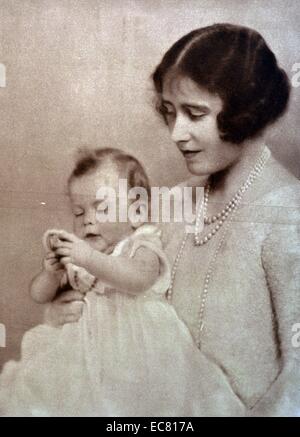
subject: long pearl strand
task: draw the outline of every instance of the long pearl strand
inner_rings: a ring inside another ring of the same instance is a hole
[[[166,293],[166,295],[167,299],[171,302],[173,290],[173,285],[175,278],[178,265],[183,253],[187,240],[189,234],[185,231],[181,244],[174,261],[172,268],[170,282],[170,286]],[[201,212],[204,207],[204,203],[205,201],[203,200],[200,205],[198,211],[198,213],[196,219],[196,223],[198,217],[201,216]]]
[[[207,234],[202,238],[199,237],[200,232],[199,232],[201,220],[201,215],[199,212],[197,215],[195,227],[195,234],[194,245],[199,246],[205,244],[218,232],[231,213],[235,210],[240,203],[244,194],[260,174],[266,163],[270,155],[269,148],[265,147],[261,155],[256,163],[250,172],[246,181],[239,189],[230,201],[228,202],[223,210],[217,214],[211,217],[206,217],[206,213],[207,209],[210,186],[209,184],[205,190],[204,199],[204,205],[203,209],[204,215],[204,224],[208,225],[217,222],[216,226]]]
[[[270,151],[265,147],[261,156],[251,171],[246,181],[238,191],[234,197],[218,215],[212,217],[208,223],[208,218],[204,219],[204,224],[208,224],[215,222],[219,218],[224,217],[222,224],[218,223],[219,227],[214,229],[215,232],[211,231],[211,236],[205,240],[205,238],[200,241],[197,232],[200,227],[202,210],[205,218],[207,208],[210,185],[207,186],[205,192],[203,202],[200,204],[196,219],[195,228],[195,238],[194,242],[197,246],[202,245],[209,241],[216,233],[220,228],[231,211],[231,221],[227,222],[224,232],[219,242],[212,258],[209,263],[208,269],[205,276],[203,293],[199,294],[200,305],[198,317],[197,332],[196,344],[200,349],[201,343],[201,336],[204,325],[204,314],[211,276],[213,271],[213,267],[226,236],[230,225],[245,192],[252,184],[262,171],[270,156]],[[179,263],[181,259],[189,234],[185,232],[184,236],[172,267],[170,286],[167,292],[166,297],[171,304],[172,299],[174,282]],[[204,242],[197,244],[197,241]],[[196,235],[198,238],[196,241]]]
[[[233,221],[228,221],[222,236],[219,242],[212,258],[209,263],[208,269],[204,281],[204,286],[202,295],[199,294],[200,305],[198,317],[197,334],[196,343],[199,350],[201,346],[201,336],[204,326],[204,313],[208,294],[210,281],[213,270],[213,268],[220,250],[224,242],[231,223]],[[236,207],[232,214],[231,219],[237,211]]]

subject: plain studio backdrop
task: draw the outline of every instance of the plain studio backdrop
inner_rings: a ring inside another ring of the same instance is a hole
[[[81,146],[105,146],[118,147],[132,152],[145,164],[153,184],[170,186],[185,178],[187,174],[183,160],[168,136],[167,130],[153,109],[153,93],[150,75],[166,49],[177,39],[195,28],[219,22],[230,22],[253,27],[263,34],[291,79],[295,73],[292,66],[300,61],[300,10],[298,0],[100,0],[0,0],[0,61],[6,68],[6,87],[0,87],[0,239],[1,243],[0,260],[0,322],[6,326],[6,347],[0,347],[0,367],[8,358],[19,358],[21,338],[24,332],[41,320],[42,307],[32,302],[27,292],[30,279],[40,270],[42,257],[41,237],[47,228],[64,228],[71,231],[71,220],[65,191],[66,179],[73,165],[75,150]],[[300,88],[293,87],[289,113],[268,132],[268,143],[277,158],[299,177],[300,150],[298,144],[299,130]]]

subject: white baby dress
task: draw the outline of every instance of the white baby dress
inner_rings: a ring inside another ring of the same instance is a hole
[[[84,292],[93,284],[92,290],[86,294],[83,315],[77,323],[66,324],[58,329],[44,324],[33,328],[24,335],[21,350],[21,360],[7,362],[0,377],[0,416],[165,416],[175,416],[224,415],[240,415],[243,411],[243,406],[233,392],[221,370],[197,349],[186,326],[178,317],[173,307],[167,302],[165,295],[170,283],[170,270],[167,259],[162,249],[159,230],[154,225],[144,225],[116,246],[112,256],[125,255],[132,257],[140,246],[147,247],[156,253],[160,261],[160,274],[155,284],[148,290],[137,296],[114,290],[98,281],[83,269],[72,265],[68,266],[68,279],[72,287]]]

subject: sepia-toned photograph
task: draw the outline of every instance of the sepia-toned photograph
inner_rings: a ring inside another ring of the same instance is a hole
[[[300,417],[300,123],[300,9],[298,0],[71,0],[0,0],[0,417],[196,418],[201,417]]]

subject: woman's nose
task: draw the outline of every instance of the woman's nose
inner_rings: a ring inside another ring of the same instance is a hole
[[[185,117],[182,115],[178,114],[171,129],[171,136],[172,140],[176,143],[186,142],[190,140],[190,137],[189,124]]]

